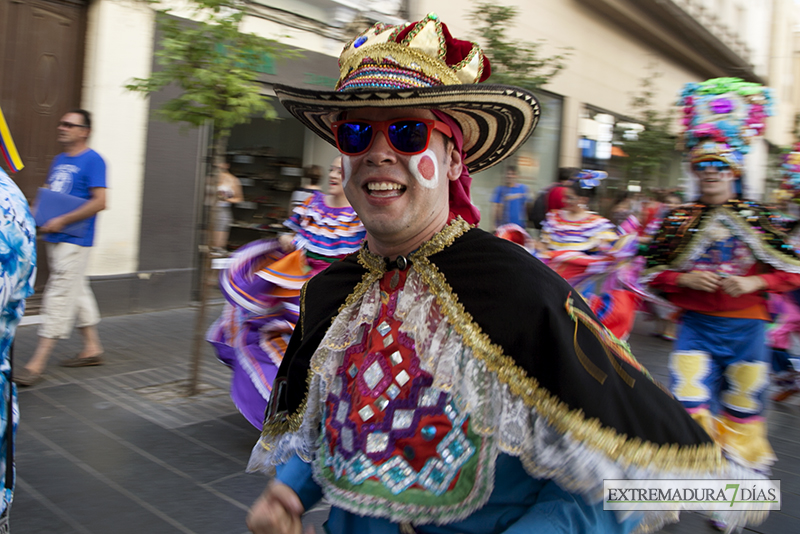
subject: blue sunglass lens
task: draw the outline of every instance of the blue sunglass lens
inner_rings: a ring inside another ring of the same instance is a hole
[[[362,152],[368,147],[373,135],[371,125],[365,123],[355,122],[343,123],[338,129],[337,138],[340,149],[347,154],[356,154]]]
[[[428,129],[426,123],[419,121],[402,121],[391,124],[388,128],[389,139],[394,148],[401,152],[412,153],[418,153],[425,150],[428,138]]]
[[[696,171],[715,170],[719,172],[723,172],[729,170],[730,166],[726,163],[722,161],[716,160],[711,160],[699,162],[694,164],[693,167]]]

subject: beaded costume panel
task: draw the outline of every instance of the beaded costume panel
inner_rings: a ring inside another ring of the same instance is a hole
[[[790,243],[779,216],[754,202],[736,199],[715,207],[697,203],[685,205],[675,209],[665,217],[661,229],[653,239],[647,252],[643,281],[647,283],[664,270],[686,271],[693,269],[720,269],[730,275],[741,274],[747,271],[752,264],[745,257],[749,255],[777,269],[791,273],[800,273],[800,258]]]

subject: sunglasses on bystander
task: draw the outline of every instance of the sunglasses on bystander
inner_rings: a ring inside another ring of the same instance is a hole
[[[718,172],[722,172],[730,170],[731,166],[727,163],[719,160],[707,160],[694,163],[692,165],[693,170],[697,172],[701,172],[709,170]]]

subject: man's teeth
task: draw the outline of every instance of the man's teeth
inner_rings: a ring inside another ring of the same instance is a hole
[[[398,190],[403,189],[402,185],[396,183],[384,182],[372,182],[367,184],[368,190],[372,191],[379,190],[383,191],[384,190]]]

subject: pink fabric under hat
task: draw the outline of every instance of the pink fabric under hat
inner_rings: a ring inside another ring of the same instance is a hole
[[[472,179],[466,166],[462,163],[461,175],[457,180],[449,182],[449,199],[450,211],[454,214],[461,217],[467,222],[472,225],[477,225],[480,220],[480,210],[471,202],[470,191]],[[431,110],[438,120],[448,125],[451,129],[453,136],[452,138],[464,162],[463,139],[463,135],[459,125],[456,121],[445,113],[437,110]]]

